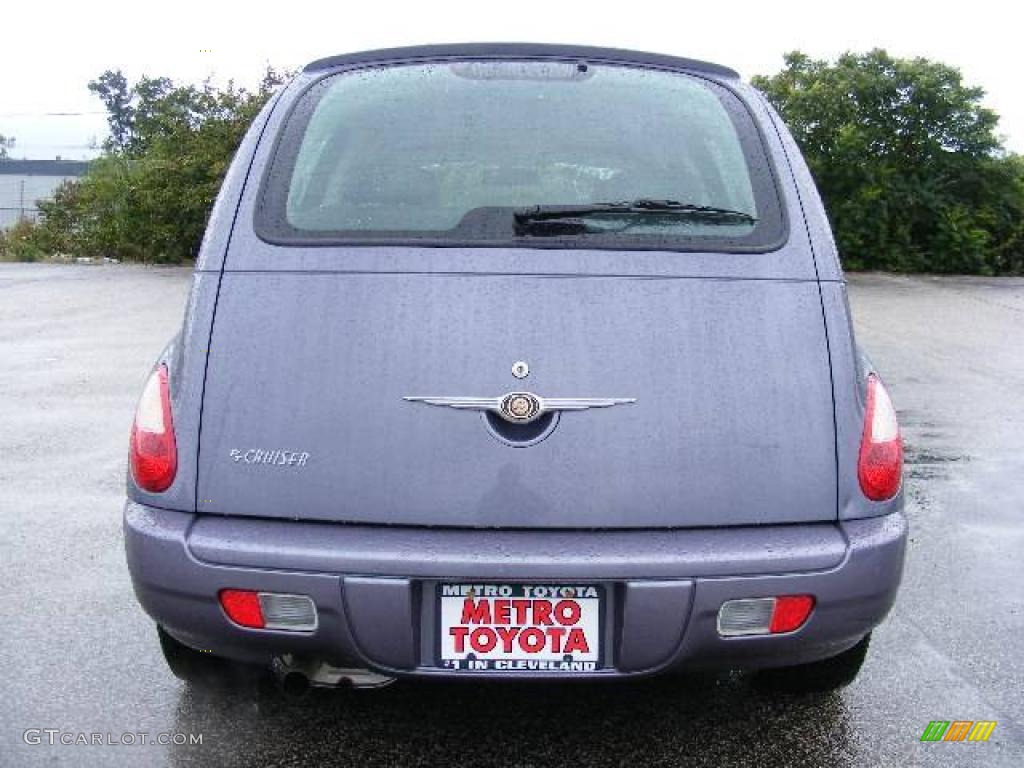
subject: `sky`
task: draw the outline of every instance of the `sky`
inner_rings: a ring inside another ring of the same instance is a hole
[[[88,82],[106,69],[122,69],[130,81],[143,74],[196,83],[211,75],[216,81],[255,85],[266,64],[293,69],[321,56],[375,48],[430,43],[500,41],[558,42],[639,49],[713,61],[737,69],[744,78],[779,71],[785,51],[799,49],[816,58],[833,58],[841,53],[881,47],[900,57],[924,56],[960,68],[967,83],[986,89],[985,103],[1002,115],[998,130],[1012,151],[1024,152],[1024,99],[1017,66],[1024,12],[1016,0],[957,2],[908,0],[859,0],[838,4],[823,0],[749,0],[610,2],[606,0],[516,0],[509,2],[450,0],[270,3],[175,0],[161,4],[115,0],[52,0],[46,3],[15,3],[3,10],[0,52],[0,134],[17,138],[12,157],[83,159],[96,154],[88,146],[106,137],[106,122],[100,103],[86,88]]]

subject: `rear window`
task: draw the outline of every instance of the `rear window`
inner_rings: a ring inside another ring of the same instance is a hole
[[[464,61],[382,66],[346,71],[322,78],[301,95],[284,124],[264,179],[256,218],[257,232],[267,241],[283,243],[410,243],[428,245],[524,245],[532,247],[660,248],[684,250],[764,250],[778,246],[785,232],[773,174],[753,119],[737,97],[721,85],[687,74],[619,65],[548,61]],[[546,211],[539,226],[528,219],[535,211]]]

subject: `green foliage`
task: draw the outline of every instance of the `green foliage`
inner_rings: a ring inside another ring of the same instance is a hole
[[[7,159],[8,157],[8,150],[14,147],[15,143],[14,137],[7,137],[0,133],[0,160]]]
[[[863,54],[845,54],[833,62],[814,60],[799,52],[787,54],[782,72],[753,80],[783,115],[805,155],[822,192],[846,268],[990,274],[1024,274],[1024,158],[1004,152],[996,132],[997,115],[982,106],[983,91],[965,85],[957,69],[923,59],[896,59],[879,50]],[[0,241],[3,258],[32,258],[57,253],[153,262],[179,262],[195,256],[213,199],[244,132],[282,77],[270,68],[255,92],[233,86],[181,85],[163,77],[143,78],[133,85],[118,71],[107,71],[88,85],[107,108],[110,131],[104,154],[81,180],[63,184],[52,201],[39,204],[44,216],[39,225],[24,224]]]
[[[45,258],[48,254],[44,242],[39,236],[40,229],[37,224],[27,219],[21,219],[13,226],[5,230],[0,230],[0,261],[12,261],[33,262]]]
[[[834,228],[838,246],[847,268],[960,273],[1003,274],[1024,272],[1024,165],[1020,157],[1006,154],[996,133],[997,115],[981,105],[983,90],[964,85],[958,69],[923,59],[898,59],[876,49],[866,54],[844,54],[834,63],[814,60],[797,51],[786,55],[784,70],[771,77],[754,77],[753,82],[779,110],[802,149],[822,193]]]
[[[108,123],[110,130],[110,136],[105,143],[108,149],[123,149],[126,145],[133,128],[133,112],[132,101],[133,95],[121,70],[113,71],[108,70],[88,84],[88,88],[101,99],[108,113]]]
[[[199,247],[208,214],[233,155],[249,125],[283,77],[270,68],[254,93],[230,83],[220,90],[208,82],[198,85],[178,85],[166,78],[143,78],[131,87],[120,72],[105,72],[88,86],[106,105],[111,134],[102,157],[95,161],[83,179],[60,186],[52,201],[39,203],[43,218],[36,240],[53,252],[159,263],[178,263],[194,256]]]

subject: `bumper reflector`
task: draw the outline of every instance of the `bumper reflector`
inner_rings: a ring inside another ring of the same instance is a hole
[[[804,624],[814,606],[814,598],[808,595],[781,596],[776,599],[770,627],[770,633],[774,634],[794,631]]]
[[[317,612],[312,599],[304,595],[287,594],[228,589],[219,592],[220,603],[228,617],[237,624],[250,628],[307,632],[315,630],[317,625]]]
[[[218,594],[221,605],[225,612],[232,621],[242,626],[253,628],[263,628],[265,624],[258,597],[256,592],[243,590],[225,589]]]
[[[317,625],[317,614],[315,606],[311,598],[303,595],[268,593],[260,592],[259,598],[263,614],[266,620],[266,628],[271,629],[302,631],[313,631]]]
[[[726,601],[719,610],[717,624],[719,635],[726,637],[777,634],[791,632],[803,625],[812,611],[815,599],[809,595],[793,595],[776,597],[749,598]]]

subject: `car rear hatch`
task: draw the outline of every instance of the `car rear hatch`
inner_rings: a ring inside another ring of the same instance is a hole
[[[781,145],[758,99],[742,100],[734,82],[714,71],[684,74],[611,63],[585,64],[572,57],[556,61],[415,63],[328,74],[308,73],[283,98],[255,155],[224,261],[210,344],[201,425],[197,503],[200,512],[372,524],[520,528],[641,528],[773,524],[837,519],[835,436],[829,356],[814,258]],[[542,398],[621,398],[632,403],[564,412],[545,439],[509,429],[487,414],[406,400],[427,397],[487,399],[524,391]],[[518,231],[524,205],[625,200],[653,207],[674,199],[686,211],[579,217]],[[517,379],[511,371],[519,360],[528,364],[529,376]]]
[[[789,248],[771,255],[593,253],[446,249],[287,249],[250,240],[247,248],[264,250],[266,270],[232,269],[229,255],[216,310],[203,404],[198,493],[198,510],[234,515],[401,525],[585,528],[689,527],[834,520],[836,515],[835,442],[829,360],[817,282],[813,279],[736,279],[727,274],[743,259],[808,259]],[[491,397],[527,390],[543,398],[635,398],[636,403],[563,413],[548,438],[525,448],[502,442],[482,413],[406,401],[409,396]],[[717,262],[719,275],[657,275],[635,268],[660,262],[707,268]],[[590,257],[592,275],[530,274],[518,267],[583,263]],[[511,273],[454,272],[474,260],[504,265]],[[376,265],[368,271],[325,270],[330,263]],[[512,376],[515,361],[528,362],[528,378]],[[617,274],[629,260],[638,274]],[[431,271],[414,271],[428,260]]]

